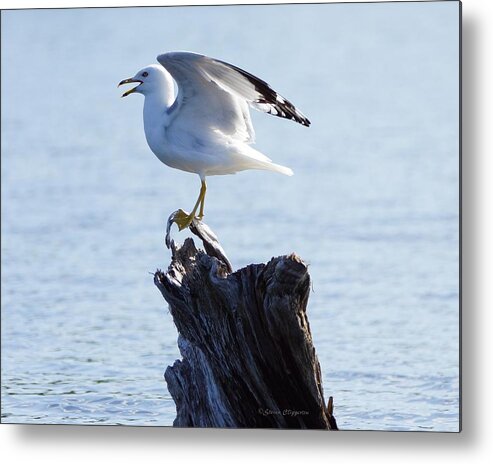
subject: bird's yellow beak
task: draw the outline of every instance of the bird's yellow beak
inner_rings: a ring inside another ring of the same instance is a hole
[[[133,83],[138,83],[140,84],[124,93],[123,93],[121,97],[125,97],[135,92],[138,87],[143,83],[143,81],[132,78],[128,78],[121,81],[118,85],[119,88],[121,85]]]

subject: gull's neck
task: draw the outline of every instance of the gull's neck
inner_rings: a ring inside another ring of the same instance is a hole
[[[173,84],[169,76],[169,82],[165,82],[165,85],[160,86],[149,93],[145,95],[143,112],[144,124],[144,130],[148,144],[152,151],[159,157],[164,147],[165,139],[165,131],[168,121],[168,110],[172,105],[174,98],[174,93]]]
[[[144,119],[144,124],[145,128],[152,128],[157,124],[162,125],[166,118],[168,109],[169,109],[173,101],[172,89],[170,93],[167,88],[160,88],[146,95],[145,96],[143,113]]]

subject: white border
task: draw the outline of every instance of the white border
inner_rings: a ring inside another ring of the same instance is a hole
[[[489,0],[463,0],[463,318],[463,433],[457,434],[417,433],[287,431],[181,430],[158,428],[143,428],[60,426],[30,426],[0,425],[0,450],[3,462],[58,463],[146,463],[153,462],[180,463],[195,459],[199,463],[208,458],[222,462],[269,460],[273,462],[300,462],[304,464],[315,462],[400,464],[413,463],[489,463],[493,452],[491,432],[493,419],[492,402],[493,391],[492,374],[493,337],[490,333],[493,323],[492,279],[493,207],[493,148],[491,142],[493,123],[491,108],[492,101],[493,2]],[[30,0],[8,1],[0,0],[0,8],[91,6],[133,6],[179,4],[191,4],[186,1],[66,1]],[[219,0],[212,2],[193,0],[192,4],[232,3]],[[246,0],[240,3],[286,3],[282,2],[254,2]]]

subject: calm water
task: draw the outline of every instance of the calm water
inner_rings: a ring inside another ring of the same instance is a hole
[[[235,63],[268,81],[313,120],[311,129],[261,114],[254,114],[258,149],[296,172],[292,178],[265,172],[246,172],[233,176],[210,178],[205,219],[217,233],[235,268],[295,251],[309,263],[314,286],[308,311],[315,344],[324,376],[324,390],[335,398],[335,414],[342,429],[458,430],[458,320],[458,4],[451,2],[437,3],[163,9],[62,10],[2,13],[2,421],[28,423],[84,423],[171,425],[176,411],[163,378],[164,369],[178,358],[177,333],[165,303],[152,281],[153,270],[166,267],[170,256],[163,243],[166,217],[178,207],[190,208],[199,192],[199,178],[162,166],[147,147],[143,133],[141,96],[121,99],[115,84],[151,62],[161,52],[179,49],[196,51]]]

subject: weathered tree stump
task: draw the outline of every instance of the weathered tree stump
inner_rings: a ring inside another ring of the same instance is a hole
[[[154,281],[167,302],[179,333],[178,344],[182,358],[166,369],[165,378],[177,408],[177,415],[173,426],[184,427],[212,427],[338,429],[332,413],[332,396],[327,407],[324,402],[320,367],[313,345],[306,310],[310,287],[310,279],[307,267],[295,254],[271,259],[267,264],[252,264],[233,273],[231,266],[215,235],[204,223],[195,220],[190,227],[193,233],[201,238],[206,252],[197,249],[192,239],[188,238],[180,248],[169,238],[173,214],[168,223],[166,243],[172,251],[172,261],[166,273],[156,271]]]

